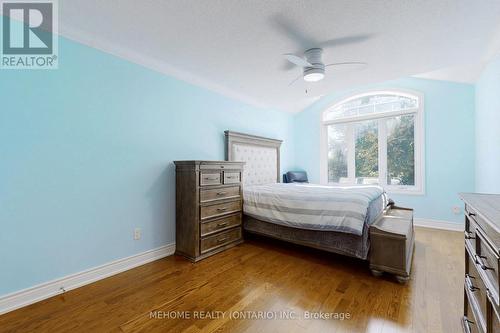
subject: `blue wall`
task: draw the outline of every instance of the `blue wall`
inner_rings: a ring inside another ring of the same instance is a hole
[[[282,170],[288,170],[298,166],[308,171],[313,182],[319,182],[319,114],[335,100],[364,89],[383,88],[401,88],[421,91],[425,96],[426,156],[426,194],[422,196],[393,196],[400,204],[416,208],[417,217],[461,222],[461,215],[452,215],[451,206],[460,205],[456,192],[474,190],[474,87],[470,85],[417,79],[404,79],[333,94],[325,97],[306,110],[296,115],[256,108],[166,76],[99,51],[61,38],[59,70],[50,71],[0,71],[0,212],[0,295],[15,291],[174,242],[174,170],[172,161],[179,159],[223,159],[223,130],[228,129],[282,139]],[[498,83],[484,75],[478,89],[487,101],[494,99]],[[143,238],[137,242],[132,239],[135,226],[143,229]],[[491,110],[478,102],[478,107],[484,108],[485,124],[491,122]]]
[[[488,193],[500,193],[500,58],[492,62],[485,68],[476,85],[476,191]]]
[[[349,95],[372,89],[396,88],[417,91],[424,94],[426,184],[425,185],[425,195],[401,195],[391,194],[398,204],[415,208],[415,217],[459,222],[463,219],[461,215],[452,213],[452,206],[463,206],[456,193],[474,190],[474,108],[475,98],[473,85],[431,80],[411,78],[406,78],[364,87],[348,91],[339,92],[326,96],[307,109],[295,116],[295,164],[309,173],[312,182],[320,182],[320,115],[328,106]]]
[[[174,242],[175,218],[174,175],[173,160],[192,159],[224,159],[223,131],[227,129],[282,139],[283,169],[289,169],[293,160],[292,138],[293,117],[285,113],[255,108],[174,79],[93,49],[61,38],[59,69],[34,71],[6,70],[0,72],[0,228],[0,295],[31,286],[167,244]],[[134,227],[142,227],[143,239],[133,241]]]

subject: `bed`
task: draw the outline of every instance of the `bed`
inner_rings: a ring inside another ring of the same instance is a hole
[[[383,190],[376,186],[353,186],[345,187],[323,186],[311,184],[280,184],[280,148],[283,141],[230,131],[225,131],[226,153],[226,160],[245,162],[243,177],[243,227],[246,232],[265,236],[326,251],[363,259],[367,259],[370,244],[368,228],[382,214],[386,205],[386,197]]]

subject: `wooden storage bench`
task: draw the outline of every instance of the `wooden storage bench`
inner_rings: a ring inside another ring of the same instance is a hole
[[[389,206],[385,213],[376,221],[370,227],[370,268],[374,276],[380,276],[384,272],[395,274],[397,279],[401,284],[409,280],[414,246],[413,210],[394,206]]]

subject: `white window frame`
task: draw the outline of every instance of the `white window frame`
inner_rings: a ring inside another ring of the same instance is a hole
[[[355,183],[355,167],[354,163],[348,163],[348,177],[350,180],[349,184],[328,183],[328,141],[327,130],[328,126],[333,124],[350,123],[368,120],[379,120],[379,143],[381,136],[385,136],[386,130],[385,122],[380,120],[401,115],[412,114],[415,116],[414,132],[415,152],[414,150],[415,166],[415,185],[385,185],[387,176],[387,158],[380,158],[386,154],[387,149],[386,140],[379,145],[379,183],[390,193],[421,195],[425,195],[425,149],[424,106],[424,97],[422,93],[416,91],[388,88],[390,89],[383,89],[371,90],[349,96],[335,102],[325,109],[320,115],[320,180],[321,184],[330,185],[347,185]],[[382,94],[395,95],[418,99],[418,107],[413,109],[377,113],[351,117],[343,117],[337,120],[324,120],[327,113],[333,108],[349,101],[363,97]],[[353,160],[354,150],[354,140],[348,140],[349,147],[348,160]]]

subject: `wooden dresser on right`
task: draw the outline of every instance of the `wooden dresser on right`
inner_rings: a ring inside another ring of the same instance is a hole
[[[496,333],[500,333],[500,290],[499,286],[500,274],[500,195],[468,193],[463,193],[459,195],[465,204],[465,276],[464,285],[464,314],[462,321],[464,332]]]

